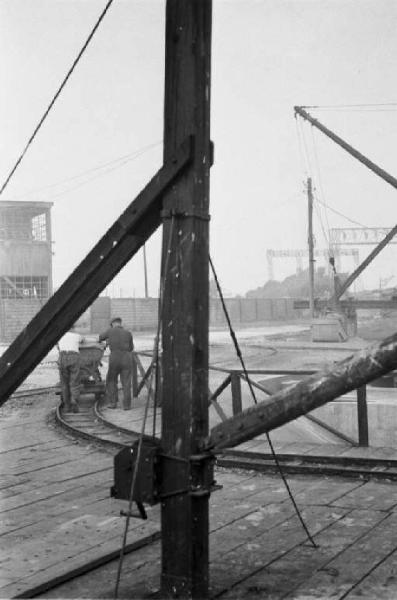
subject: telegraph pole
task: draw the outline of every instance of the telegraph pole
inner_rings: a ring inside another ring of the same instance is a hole
[[[313,320],[314,316],[314,261],[315,263],[314,254],[313,225],[313,202],[312,183],[312,179],[308,177],[307,182],[308,208],[308,236],[309,258],[309,298],[310,316]]]
[[[162,400],[162,436],[163,468],[162,477],[165,487],[162,503],[162,551],[161,598],[207,598],[209,579],[209,490],[212,479],[212,463],[210,455],[202,451],[204,440],[208,434],[208,387],[209,237],[209,172],[211,160],[210,141],[210,77],[212,0],[167,0],[166,13],[165,106],[164,113],[164,160],[170,159],[181,143],[190,138],[193,145],[193,158],[186,170],[164,197],[163,206],[163,256],[164,300],[162,314],[163,363]]]

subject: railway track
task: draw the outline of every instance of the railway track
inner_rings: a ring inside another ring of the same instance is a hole
[[[303,454],[285,454],[281,453],[276,456],[285,473],[336,476],[365,479],[380,479],[397,481],[397,460],[380,458],[337,456],[314,456]],[[101,411],[101,399],[93,399],[82,396],[80,402],[80,413],[64,413],[60,405],[56,409],[56,420],[59,425],[77,438],[85,439],[108,449],[119,450],[134,443],[139,438],[139,433],[116,425],[104,417]],[[271,453],[245,451],[230,449],[217,456],[217,465],[221,467],[252,470],[265,473],[277,473],[277,467]],[[13,398],[25,397],[31,395],[58,392],[57,386],[20,390],[14,394]],[[148,435],[145,439],[151,439]]]
[[[397,460],[375,459],[357,457],[329,456],[313,456],[294,454],[277,454],[278,461],[285,473],[294,474],[307,474],[329,476],[339,476],[353,478],[359,478],[364,480],[373,479],[393,481],[397,481]],[[273,456],[269,453],[257,453],[249,451],[227,450],[218,458],[217,465],[229,468],[249,469],[261,472],[276,473],[278,472]]]
[[[278,454],[278,459],[285,473],[340,476],[367,479],[373,478],[393,480],[397,481],[397,460],[374,460],[362,458],[339,457]],[[137,440],[139,433],[119,427],[105,418],[101,411],[101,399],[92,396],[81,396],[79,413],[64,413],[59,405],[56,409],[56,420],[59,425],[75,437],[87,440],[115,452]],[[269,453],[235,450],[230,449],[217,456],[217,463],[220,467],[251,470],[266,473],[277,473],[273,457]],[[89,561],[48,581],[36,585],[19,597],[35,597],[54,588],[60,584],[71,580],[119,557],[119,551],[112,551],[93,561]],[[28,396],[59,393],[59,387],[51,387],[19,390],[12,398],[23,398]],[[125,553],[133,552],[139,547],[135,542],[126,547]],[[148,545],[159,538],[159,532],[144,541]]]
[[[102,401],[98,399],[80,402],[80,413],[64,413],[60,405],[56,408],[56,420],[58,424],[79,438],[87,439],[95,443],[110,449],[119,450],[134,443],[138,439],[139,433],[117,426],[108,420],[101,414],[100,407]]]

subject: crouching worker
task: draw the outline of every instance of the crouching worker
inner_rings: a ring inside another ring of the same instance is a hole
[[[123,407],[125,411],[131,409],[132,362],[133,340],[131,332],[122,327],[122,320],[119,318],[114,318],[110,324],[110,328],[99,335],[99,342],[105,341],[110,348],[109,365],[106,380],[106,392],[109,408],[116,408],[118,399],[118,377],[120,376],[123,393]]]
[[[80,343],[84,340],[77,331],[74,324],[69,331],[60,339],[57,345],[59,353],[59,357],[58,362],[61,386],[62,401],[65,412],[79,412],[78,402],[80,394],[80,372],[81,362],[79,350]]]

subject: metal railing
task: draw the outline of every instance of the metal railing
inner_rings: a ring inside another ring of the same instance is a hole
[[[213,406],[219,417],[224,421],[228,418],[218,399],[230,386],[233,416],[243,411],[243,403],[242,382],[248,383],[243,369],[229,369],[210,365],[210,370],[225,373],[226,377],[218,386],[214,392],[209,391],[209,405]],[[320,427],[353,446],[368,447],[369,443],[368,409],[367,400],[367,390],[366,385],[356,389],[357,423],[358,440],[353,439],[317,417],[307,413],[305,417]],[[151,372],[154,367],[153,360],[145,370],[140,357],[152,358],[152,352],[134,352],[133,354],[133,371],[132,384],[134,397],[138,396],[145,386],[152,398],[154,393],[152,383]],[[252,375],[277,376],[294,376],[298,379],[304,376],[309,376],[319,372],[315,370],[307,370],[299,369],[295,370],[283,369],[247,369],[249,383],[255,388],[270,397],[273,393],[266,386],[266,382],[259,382],[252,379]]]

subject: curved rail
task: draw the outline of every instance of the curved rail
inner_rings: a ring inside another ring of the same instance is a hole
[[[285,473],[296,474],[328,475],[366,479],[375,478],[380,479],[397,480],[397,460],[377,459],[362,457],[297,455],[287,454],[278,454],[278,459]],[[77,437],[89,439],[94,443],[115,449],[120,449],[131,444],[138,439],[139,433],[125,428],[120,427],[106,419],[100,411],[101,400],[96,400],[89,410],[78,413],[71,413],[63,414],[58,406],[57,413],[57,419],[60,424],[65,427]],[[254,470],[265,473],[276,473],[277,469],[271,453],[257,453],[248,451],[225,450],[217,456],[217,466],[222,467]],[[151,436],[145,435],[145,439],[152,440]]]
[[[329,475],[367,479],[373,478],[397,481],[397,460],[362,457],[336,456],[318,456],[291,454],[278,454],[278,459],[285,473],[297,474]],[[56,408],[55,415],[56,422],[62,427],[77,438],[82,438],[109,449],[119,450],[134,443],[139,438],[139,433],[129,429],[118,426],[107,419],[100,410],[102,399],[96,399],[91,404],[87,402],[79,413],[63,413],[60,403]],[[221,467],[245,469],[274,473],[276,469],[272,455],[268,453],[257,453],[249,451],[231,450],[224,449],[221,454],[217,455],[217,465]],[[56,392],[59,388],[55,386],[27,389],[14,393],[13,398]],[[152,440],[152,436],[144,435],[145,439]]]
[[[89,406],[87,410],[82,410],[78,413],[64,413],[60,403],[56,409],[55,416],[57,423],[72,433],[77,437],[83,438],[100,445],[118,450],[131,445],[138,439],[139,434],[130,430],[118,427],[104,418],[98,411],[98,406],[101,401],[96,399],[93,405]]]

